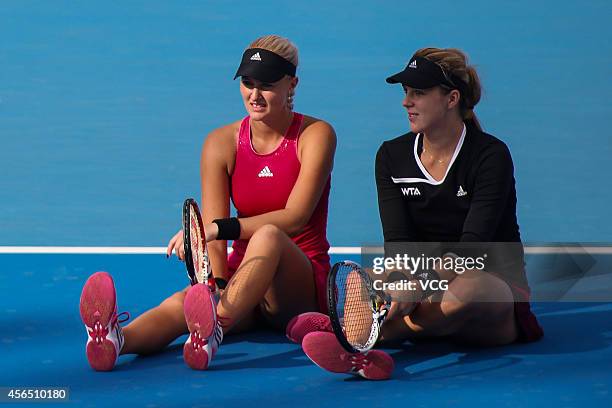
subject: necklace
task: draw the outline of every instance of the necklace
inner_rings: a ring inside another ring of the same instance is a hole
[[[424,147],[422,150],[422,153],[426,153],[426,151],[428,155],[431,160],[435,162],[433,163],[443,164],[445,163],[447,159],[445,158],[441,159],[437,159],[432,156]]]

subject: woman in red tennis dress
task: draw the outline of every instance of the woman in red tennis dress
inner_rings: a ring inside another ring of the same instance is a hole
[[[329,268],[328,243],[326,233],[328,200],[336,139],[333,127],[320,119],[294,112],[293,100],[298,81],[296,74],[298,55],[296,47],[289,40],[276,36],[265,36],[256,40],[245,50],[235,78],[240,77],[240,93],[247,112],[246,117],[212,131],[205,140],[201,155],[202,213],[214,277],[228,282],[216,303],[207,286],[199,284],[176,293],[123,328],[118,324],[115,289],[110,275],[104,272],[92,275],[84,287],[81,299],[81,315],[88,331],[87,355],[90,365],[97,370],[111,370],[119,354],[146,354],[160,350],[182,334],[191,333],[184,347],[185,362],[194,369],[207,369],[225,334],[250,329],[260,321],[283,330],[292,317],[307,311],[325,311],[325,285]],[[179,231],[168,243],[168,256],[173,251],[184,260],[182,232]],[[239,217],[230,217],[230,199],[237,210]],[[233,240],[233,251],[227,256],[227,240]]]

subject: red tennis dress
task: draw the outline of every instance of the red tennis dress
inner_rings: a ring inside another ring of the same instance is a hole
[[[268,154],[259,154],[253,148],[250,129],[250,117],[246,117],[242,120],[238,137],[235,165],[231,180],[231,197],[239,217],[250,217],[285,208],[289,196],[298,177],[301,165],[298,159],[298,144],[304,115],[294,113],[292,121],[278,147]],[[312,265],[318,303],[320,311],[326,313],[326,280],[330,269],[329,246],[326,236],[330,177],[327,181],[321,196],[310,219],[300,233],[292,238],[295,243],[309,259]],[[233,251],[228,258],[228,271],[231,277],[243,259],[249,240],[235,240],[232,246]]]

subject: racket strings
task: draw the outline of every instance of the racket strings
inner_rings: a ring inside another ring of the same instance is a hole
[[[339,299],[338,306],[339,315],[343,317],[343,325],[345,337],[350,344],[357,348],[362,348],[367,345],[371,336],[374,321],[372,300],[368,281],[361,273],[348,265],[338,272],[337,279],[337,286],[345,288],[343,298]]]

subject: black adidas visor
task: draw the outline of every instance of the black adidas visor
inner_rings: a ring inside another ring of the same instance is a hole
[[[294,77],[296,72],[296,66],[277,54],[267,50],[259,48],[248,48],[243,54],[241,63],[234,77],[234,79],[240,76],[247,76],[262,82],[271,83],[277,82],[286,75]]]
[[[443,85],[452,89],[458,89],[462,85],[461,81],[456,78],[452,80],[446,76],[442,68],[437,64],[425,58],[413,56],[404,70],[391,76],[386,78],[386,82],[391,84],[400,83],[411,88],[418,89],[428,89],[439,85]]]

